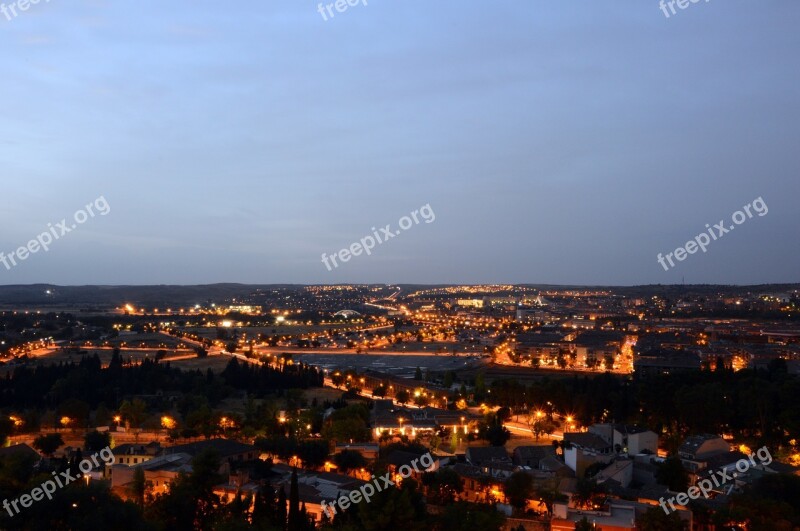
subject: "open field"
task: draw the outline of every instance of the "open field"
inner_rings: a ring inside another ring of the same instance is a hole
[[[413,377],[416,368],[429,369],[433,372],[454,371],[472,367],[484,363],[481,359],[463,357],[424,355],[411,355],[405,356],[401,354],[386,355],[376,354],[367,355],[349,354],[293,354],[292,359],[330,370],[341,369],[357,369],[360,373],[368,369],[407,378]]]
[[[170,361],[171,366],[185,370],[196,370],[205,371],[209,369],[216,373],[221,372],[224,370],[232,358],[225,356],[218,355],[216,356],[209,356],[202,358],[193,357],[174,361]]]
[[[563,379],[567,378],[571,379],[576,376],[593,378],[604,374],[603,372],[589,371],[562,370],[544,369],[535,369],[530,367],[518,366],[508,366],[489,363],[482,367],[478,368],[474,367],[459,371],[459,378],[473,378],[479,372],[483,372],[486,383],[490,383],[495,380],[510,379],[514,379],[520,381],[537,381],[544,378],[553,379]],[[616,374],[621,377],[622,375]]]
[[[97,355],[105,366],[109,363],[113,355],[113,348],[87,348],[77,352],[58,349],[52,349],[48,351],[42,350],[28,361],[24,366],[31,367],[64,363],[78,363],[84,357]],[[175,367],[190,370],[198,369],[204,371],[209,368],[216,372],[221,372],[227,365],[231,358],[227,356],[209,356],[205,358],[197,358],[194,350],[182,350],[164,349],[168,353],[162,362],[168,362]],[[123,362],[139,363],[146,359],[155,359],[157,349],[130,349],[124,348],[119,350]],[[18,367],[24,365],[20,363],[10,363],[0,367],[0,376],[4,376]]]

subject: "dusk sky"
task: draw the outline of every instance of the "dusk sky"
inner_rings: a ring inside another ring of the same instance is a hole
[[[714,0],[692,4],[667,18],[656,0],[596,1],[540,1],[368,0],[324,20],[314,0],[132,2],[44,0],[13,18],[0,14],[0,176],[0,251],[8,255],[46,230],[102,196],[110,208],[9,269],[0,264],[0,284],[190,284],[220,282],[265,283],[534,283],[597,285],[799,282],[800,265],[800,3],[794,0]],[[655,257],[675,249],[760,197],[769,208],[665,272]],[[428,204],[436,216],[330,271],[320,259],[344,248]]]

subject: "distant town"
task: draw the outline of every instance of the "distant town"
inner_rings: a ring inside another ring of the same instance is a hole
[[[107,529],[340,529],[635,530],[795,529],[800,521],[800,403],[800,285],[591,287],[523,285],[218,285],[202,286],[0,286],[0,487],[6,503],[0,515],[2,529],[84,528],[86,518]],[[80,479],[51,492],[38,484],[64,473]],[[86,504],[102,505],[103,511],[75,511]],[[106,449],[113,458],[88,460]]]

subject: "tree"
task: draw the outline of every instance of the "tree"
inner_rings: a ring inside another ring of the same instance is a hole
[[[676,512],[667,515],[661,507],[653,507],[645,512],[636,522],[638,528],[644,531],[685,531],[687,526]]]
[[[586,479],[579,479],[577,485],[576,491],[572,496],[573,501],[577,507],[587,509],[592,509],[599,503],[599,499],[604,493],[604,488],[597,484],[596,480]]]
[[[344,384],[345,380],[345,376],[339,372],[334,372],[330,377],[331,381],[334,385],[335,387],[339,388]]]
[[[111,422],[112,418],[110,413],[107,407],[102,403],[97,407],[95,414],[95,426],[107,426]]]
[[[395,396],[396,401],[402,405],[407,404],[410,399],[410,394],[407,390],[403,389],[403,390],[398,391]]]
[[[355,528],[367,531],[400,530],[410,530],[419,529],[426,516],[424,501],[422,495],[418,492],[416,480],[408,478],[402,481],[400,488],[388,488],[375,495],[370,503],[359,503],[354,508],[361,525]]]
[[[0,460],[0,480],[4,493],[9,492],[20,492],[25,489],[34,473],[34,467],[38,459],[27,453],[9,453]]]
[[[366,422],[363,418],[357,417],[352,418],[336,419],[330,419],[328,423],[323,427],[322,432],[323,437],[328,440],[339,441],[360,441],[369,440],[370,436],[370,431]]]
[[[505,517],[492,506],[465,502],[459,502],[448,506],[445,510],[437,519],[438,524],[434,529],[445,529],[448,531],[500,531],[503,527],[505,523]]]
[[[33,446],[47,456],[52,456],[58,448],[65,444],[60,434],[48,434],[46,435],[41,435],[35,438],[33,442]]]
[[[784,474],[767,474],[759,479],[742,494],[734,495],[729,505],[716,511],[712,518],[712,522],[719,528],[730,526],[730,522],[737,522],[746,523],[748,529],[769,529],[782,530],[797,529],[800,524],[800,478],[794,475]]]
[[[483,372],[478,372],[475,378],[475,393],[476,397],[482,397],[486,392],[485,377]]]
[[[504,427],[502,421],[494,415],[490,415],[488,421],[481,431],[481,438],[488,441],[493,446],[504,446],[511,436],[509,430]]]
[[[337,467],[344,473],[346,473],[352,470],[363,468],[366,464],[366,460],[360,452],[352,450],[343,450],[334,456],[333,460]]]
[[[435,434],[430,438],[429,442],[430,448],[435,452],[438,450],[442,443],[442,437],[436,434]]]
[[[6,510],[0,518],[0,528],[7,529],[49,530],[72,529],[106,529],[118,531],[141,531],[152,528],[144,522],[141,512],[132,502],[124,502],[100,482],[92,482],[88,485],[84,482],[76,482],[65,488],[56,490],[52,501],[46,500],[39,501],[36,509],[24,511],[10,519]]]
[[[533,492],[533,477],[528,473],[520,471],[512,474],[506,481],[504,487],[505,494],[511,505],[518,509],[524,509]]]
[[[656,478],[659,483],[666,486],[674,492],[683,492],[687,490],[689,483],[689,477],[680,459],[676,456],[670,456],[659,466],[656,472]]]
[[[140,467],[135,467],[131,489],[131,491],[136,502],[141,508],[144,508],[145,496],[150,484],[145,478],[144,469]]]
[[[286,524],[287,518],[287,499],[284,487],[282,485],[278,493],[278,500],[276,516],[276,520],[280,528],[283,529]]]
[[[148,512],[152,519],[161,522],[166,529],[184,530],[195,529],[213,529],[213,524],[224,512],[224,505],[219,497],[214,493],[214,489],[223,479],[219,473],[220,465],[219,455],[214,450],[207,450],[196,455],[192,461],[192,471],[189,475],[181,474],[172,482],[168,491],[158,496],[148,507]]]
[[[273,531],[277,529],[283,530],[286,521],[279,521],[278,504],[275,490],[268,485],[263,485],[257,493],[254,500],[252,516],[252,528],[261,531]]]
[[[299,497],[299,491],[297,471],[294,467],[291,477],[289,499],[287,531],[305,531],[306,523],[301,520]]]
[[[423,375],[422,371],[420,367],[416,367],[415,373],[414,376],[414,380],[421,380],[423,379]]]
[[[441,468],[435,472],[426,472],[422,477],[422,483],[428,488],[434,502],[440,505],[445,505],[453,503],[461,492],[463,492],[463,481],[459,475],[451,468]]]
[[[555,488],[549,487],[551,488],[543,488],[536,490],[536,495],[545,505],[549,513],[553,513],[554,503],[557,502],[565,502],[569,501],[569,497],[561,493]]]
[[[14,424],[12,420],[6,417],[2,417],[4,418],[0,418],[0,445],[4,445],[9,435],[13,434],[14,428]]]
[[[99,432],[95,430],[90,432],[85,435],[84,440],[85,449],[92,454],[97,453],[111,445],[111,438],[109,432]]]
[[[135,428],[139,428],[146,417],[147,413],[147,405],[140,399],[137,398],[132,401],[125,400],[120,407],[120,413],[124,420],[131,426]]]
[[[76,399],[68,399],[59,405],[58,410],[58,417],[67,417],[71,420],[70,425],[75,428],[81,427],[85,427],[89,418],[90,407],[86,402]]]
[[[327,441],[321,439],[317,440],[311,439],[299,443],[296,450],[298,456],[307,467],[315,468],[323,465],[329,454],[329,446]]]

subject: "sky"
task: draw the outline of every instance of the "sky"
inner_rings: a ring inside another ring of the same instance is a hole
[[[8,15],[0,14],[0,239],[0,284],[399,283],[532,283],[598,285],[800,282],[800,78],[800,3],[794,0],[710,0],[665,15],[657,0],[549,1],[363,0],[341,12],[307,0],[185,1],[43,0],[22,12],[15,2],[4,0]],[[768,208],[671,266],[657,262],[722,220],[730,227],[733,214],[758,199]],[[356,256],[338,253],[387,226],[395,236]],[[321,259],[337,254],[336,266]]]

